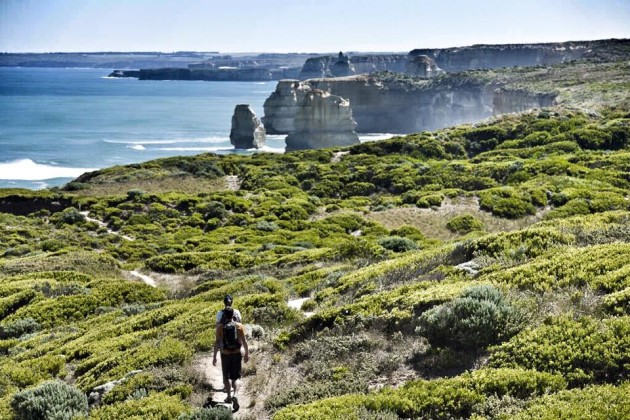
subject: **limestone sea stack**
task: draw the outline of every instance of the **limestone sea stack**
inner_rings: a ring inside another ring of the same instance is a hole
[[[303,85],[300,81],[291,79],[279,81],[274,92],[265,101],[263,106],[264,110],[264,115],[262,119],[265,129],[268,134],[286,134],[295,131],[294,120],[297,113],[298,102],[302,101],[306,90],[310,90],[309,85]]]
[[[235,107],[234,114],[232,118],[232,123],[230,137],[231,144],[238,149],[242,149],[261,148],[265,143],[266,136],[265,129],[248,104],[240,104]]]
[[[355,131],[356,123],[352,117],[352,111],[348,100],[321,90],[314,89],[304,93],[304,98],[300,101],[294,122],[295,130],[286,137],[286,151],[323,148],[339,146],[347,146],[359,143],[359,139]]]

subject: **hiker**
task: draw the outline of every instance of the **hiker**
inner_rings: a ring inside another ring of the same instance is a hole
[[[225,309],[229,307],[230,309],[232,306],[233,300],[232,296],[228,294],[224,298],[224,302],[225,308],[217,312],[215,326],[217,326],[220,324],[225,324],[226,320],[224,314]],[[242,318],[239,310],[232,308],[234,312],[234,316],[233,317],[234,321],[238,322],[242,322]]]
[[[220,350],[224,386],[227,393],[226,403],[232,403],[234,413],[239,409],[238,399],[236,395],[237,389],[237,381],[241,376],[242,361],[247,363],[249,359],[249,352],[243,326],[241,323],[234,321],[234,310],[230,307],[226,307],[223,311],[223,315],[227,321],[225,324],[219,323],[216,328],[213,361],[213,366],[217,365],[217,354]],[[244,354],[241,354],[241,346],[244,350]]]

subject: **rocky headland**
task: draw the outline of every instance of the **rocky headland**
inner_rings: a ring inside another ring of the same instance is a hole
[[[554,105],[556,93],[538,93],[521,90],[504,90],[496,80],[452,75],[431,81],[406,77],[393,73],[379,73],[372,75],[364,75],[336,78],[326,78],[303,81],[292,80],[280,81],[274,93],[265,101],[263,122],[269,133],[284,134],[293,132],[296,128],[292,122],[303,107],[311,104],[299,100],[307,91],[322,90],[348,100],[357,124],[356,131],[366,133],[407,133],[437,129],[457,124],[474,122],[495,115]]]
[[[398,54],[353,55],[343,56],[350,71],[346,74],[335,74],[343,55],[313,57],[306,60],[299,74],[300,80],[389,71],[424,77],[431,77],[439,74],[441,70],[448,72],[459,72],[469,70],[490,69],[519,66],[524,67],[552,65],[581,59],[596,60],[606,60],[617,59],[627,55],[630,48],[630,40],[612,40],[563,42],[559,43],[477,45],[448,48],[434,48],[414,49],[406,55]]]
[[[531,44],[479,45],[449,48],[431,48],[415,49],[406,54],[394,53],[370,54],[340,53],[336,55],[298,54],[214,55],[203,54],[169,57],[169,65],[157,66],[152,64],[139,70],[118,70],[111,73],[110,77],[135,77],[141,80],[197,80],[220,81],[263,81],[289,79],[305,80],[309,79],[348,76],[388,71],[430,78],[445,72],[456,72],[478,69],[492,69],[518,66],[526,67],[557,64],[581,59],[596,60],[618,59],[626,55],[630,49],[630,40],[610,40]],[[13,63],[17,60],[26,60],[25,57],[12,56],[3,59]],[[30,65],[45,65],[29,56]],[[106,67],[111,67],[112,63],[108,62]],[[198,62],[189,62],[196,58]]]

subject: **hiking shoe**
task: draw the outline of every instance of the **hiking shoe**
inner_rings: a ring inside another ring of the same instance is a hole
[[[228,396],[224,401],[224,402],[228,404],[232,403],[233,399],[233,398]]]
[[[233,398],[232,396],[232,401],[233,407],[232,412],[234,413],[238,411],[240,407],[238,401],[238,399],[235,395]]]

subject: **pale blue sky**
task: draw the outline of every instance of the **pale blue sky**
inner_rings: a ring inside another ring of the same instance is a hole
[[[630,0],[311,0],[7,0],[0,0],[0,52],[92,51],[171,51],[184,50],[238,52],[408,51],[414,48],[461,46],[479,43],[505,43],[548,42],[612,38],[630,38]]]

